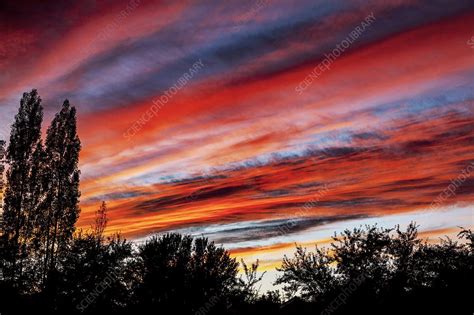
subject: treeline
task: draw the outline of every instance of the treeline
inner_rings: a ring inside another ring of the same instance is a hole
[[[37,90],[23,94],[12,128],[6,154],[7,168],[3,218],[0,240],[0,310],[1,314],[160,314],[279,314],[418,313],[472,314],[473,247],[474,235],[470,230],[463,229],[458,233],[459,242],[446,238],[433,245],[418,239],[416,224],[410,224],[404,232],[398,227],[387,229],[369,226],[348,230],[334,236],[330,246],[309,251],[297,246],[294,256],[284,258],[274,283],[278,290],[263,293],[259,291],[263,274],[258,271],[258,262],[248,265],[230,257],[229,252],[203,237],[195,238],[186,235],[168,234],[153,237],[141,244],[132,243],[118,235],[104,236],[107,220],[107,207],[104,201],[98,208],[94,226],[88,231],[76,230],[75,226],[79,213],[79,176],[78,161],[81,145],[76,129],[76,110],[66,100],[47,130],[44,144],[41,135],[43,111]]]

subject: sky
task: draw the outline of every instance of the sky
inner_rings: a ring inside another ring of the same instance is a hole
[[[417,221],[423,238],[431,239],[444,235],[456,235],[460,227],[474,227],[474,75],[474,2],[470,0],[388,0],[210,1],[29,1],[8,0],[0,2],[0,136],[6,140],[23,92],[38,88],[45,110],[44,130],[66,97],[78,109],[78,131],[81,139],[81,212],[78,227],[87,229],[93,221],[94,213],[103,199],[108,203],[108,233],[120,232],[129,239],[141,242],[154,233],[175,232],[208,237],[231,250],[233,256],[250,262],[259,258],[263,269],[269,271],[264,285],[269,286],[282,256],[294,252],[295,242],[311,248],[316,244],[327,244],[334,232],[364,224],[391,226]]]

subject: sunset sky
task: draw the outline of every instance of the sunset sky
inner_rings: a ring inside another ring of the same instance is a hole
[[[78,227],[88,228],[102,199],[109,203],[108,233],[121,232],[128,238],[139,241],[156,232],[174,231],[206,236],[232,250],[234,256],[252,261],[259,257],[265,270],[276,267],[284,254],[293,253],[295,242],[308,246],[327,242],[334,232],[368,223],[390,226],[417,221],[424,238],[456,234],[459,226],[474,227],[474,86],[474,2],[470,0],[387,0],[209,1],[17,1],[9,0],[0,2],[0,138],[7,138],[22,93],[37,88],[45,109],[44,131],[66,97],[77,107],[81,142],[81,214]],[[453,180],[457,183],[449,194],[445,192]],[[338,46],[339,56],[331,55]]]

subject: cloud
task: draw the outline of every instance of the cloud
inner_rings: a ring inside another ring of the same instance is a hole
[[[240,246],[263,246],[267,237],[276,250],[284,248],[291,238],[275,235],[277,228],[290,219],[325,186],[328,190],[293,228],[291,237],[331,226],[377,218],[382,221],[389,216],[409,214],[425,209],[472,160],[474,125],[474,58],[465,41],[472,37],[474,6],[473,1],[413,0],[373,1],[303,1],[295,5],[290,1],[271,1],[253,14],[255,1],[198,2],[176,1],[143,1],[118,23],[117,18],[129,1],[61,1],[3,1],[0,5],[0,137],[6,138],[22,92],[36,87],[44,100],[46,124],[65,97],[78,107],[80,137],[84,146],[81,153],[82,189],[80,227],[89,227],[99,200],[108,200],[110,212],[109,232],[121,231],[128,237],[137,239],[157,231],[204,231],[235,250]],[[372,11],[377,21],[352,45],[302,95],[295,93],[295,87]],[[152,100],[162,95],[199,58],[206,66],[128,142],[123,133],[153,105]],[[471,205],[473,201],[473,183],[469,178],[443,206]],[[311,243],[322,234],[309,233],[303,240]],[[463,222],[460,213],[453,221]]]

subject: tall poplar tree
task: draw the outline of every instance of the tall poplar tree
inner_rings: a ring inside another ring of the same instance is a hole
[[[4,202],[2,244],[3,257],[2,262],[2,270],[4,279],[20,289],[24,284],[24,273],[25,263],[29,257],[29,247],[32,239],[33,217],[31,208],[33,192],[36,188],[37,183],[32,170],[35,164],[34,156],[37,148],[41,147],[41,125],[43,118],[43,109],[41,105],[41,99],[35,89],[28,93],[24,93],[20,103],[20,108],[11,129],[10,139],[6,154],[7,161],[9,165],[6,178],[7,182]]]
[[[48,189],[47,172],[49,168],[46,158],[44,148],[41,142],[39,142],[33,154],[33,163],[31,171],[31,178],[35,180],[28,183],[30,192],[29,205],[31,220],[30,220],[32,237],[29,248],[30,263],[27,265],[29,278],[30,288],[33,291],[41,289],[41,283],[43,279],[42,274],[44,270],[42,260],[45,254],[45,249],[44,244],[45,236],[44,229],[46,225],[48,212],[47,193]]]
[[[80,172],[78,168],[79,153],[81,148],[81,144],[77,134],[76,121],[76,109],[70,105],[69,101],[65,100],[61,110],[56,115],[48,129],[45,145],[45,156],[48,167],[45,174],[47,190],[46,191],[46,201],[47,207],[45,224],[44,228],[45,238],[45,254],[43,260],[44,267],[46,273],[56,270],[59,257],[64,253],[72,238],[75,228],[75,224],[79,215],[79,180]]]

